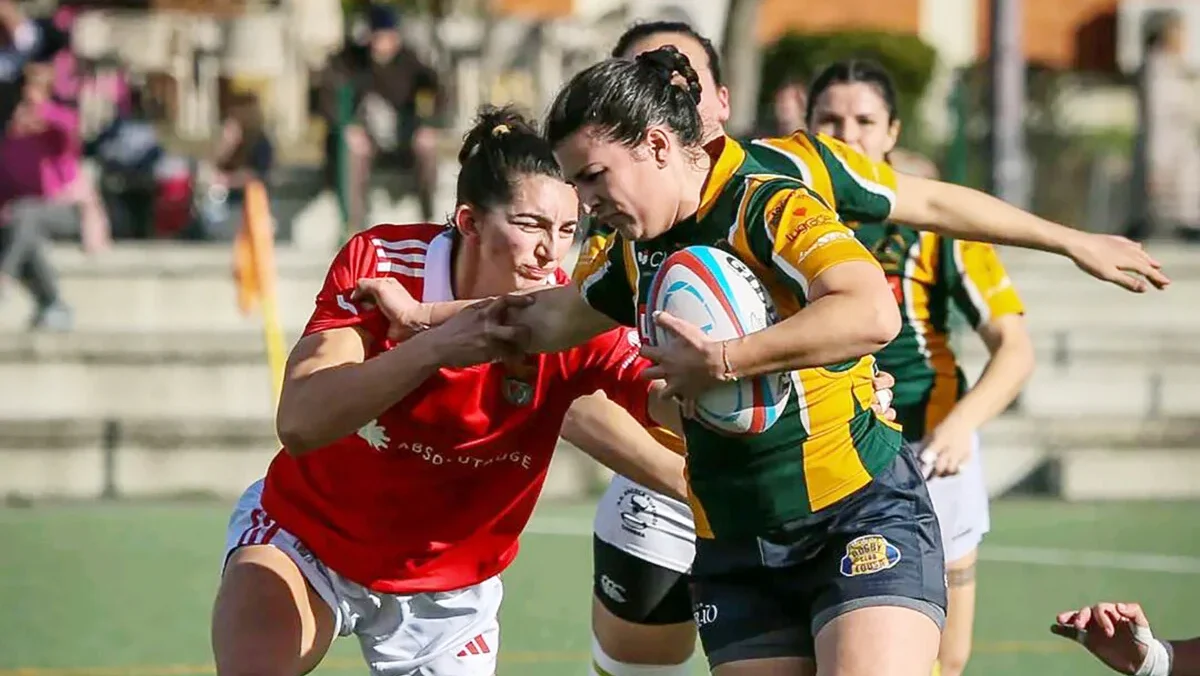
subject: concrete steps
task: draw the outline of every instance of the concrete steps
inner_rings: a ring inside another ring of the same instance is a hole
[[[219,417],[232,419],[270,417],[274,411],[261,334],[250,328],[236,331],[174,329],[170,332],[80,331],[61,335],[0,331],[0,382],[19,385],[0,388],[0,418],[47,417],[166,417],[182,419]],[[1035,342],[1039,364],[1022,397],[1023,410],[1036,415],[1061,416],[1090,415],[1147,416],[1200,414],[1200,343],[1183,333],[1037,334]],[[977,377],[987,357],[977,340],[962,340],[964,368],[970,377]],[[289,347],[299,334],[295,330],[288,337]]]
[[[256,327],[256,318],[242,316],[238,310],[231,248],[226,245],[198,245],[192,246],[143,244],[122,246],[92,260],[73,249],[56,248],[54,252],[63,295],[74,309],[79,330],[136,331],[175,330],[236,330]],[[315,252],[283,247],[277,252],[278,304],[282,323],[287,326],[302,327],[312,311],[314,299],[321,286],[332,252]],[[11,294],[11,300],[0,306],[0,328],[23,327],[31,308],[23,294]]]

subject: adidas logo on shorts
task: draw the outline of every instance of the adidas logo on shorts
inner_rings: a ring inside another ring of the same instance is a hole
[[[455,655],[460,658],[476,655],[487,654],[492,651],[481,633],[474,638],[467,642],[464,648]]]

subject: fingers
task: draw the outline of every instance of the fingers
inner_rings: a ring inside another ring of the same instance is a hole
[[[947,476],[957,472],[956,463],[949,448],[940,444],[935,440],[927,445],[924,450],[922,456],[933,456],[932,469],[932,476],[939,477]]]
[[[1118,270],[1116,274],[1107,277],[1107,280],[1129,291],[1136,293],[1143,293],[1147,291],[1147,284],[1145,280]]]
[[[684,418],[694,419],[696,416],[696,405],[695,400],[683,398],[676,398],[680,406],[680,415]]]
[[[512,325],[505,323],[509,309],[528,305],[531,298],[508,295],[497,298],[489,303],[482,309],[483,329],[484,336],[489,342],[496,343],[499,347],[515,351],[520,351],[527,347],[531,338],[530,328],[522,325]]]
[[[1092,617],[1092,607],[1086,607],[1081,609],[1077,612],[1071,625],[1078,630],[1085,630]]]
[[[1087,634],[1069,625],[1059,624],[1051,624],[1050,629],[1051,633],[1068,639],[1074,641],[1082,643]]]
[[[686,321],[678,318],[664,311],[659,311],[654,314],[654,319],[655,323],[670,333],[673,337],[695,343],[703,339],[704,334],[702,330]]]
[[[367,300],[373,302],[376,298],[377,294],[387,285],[397,283],[393,278],[362,278],[357,281],[355,289],[351,293],[350,300],[359,301]]]
[[[520,350],[529,345],[530,333],[528,327],[520,326],[509,326],[501,324],[490,324],[485,326],[485,335],[488,340],[494,343]]]
[[[934,465],[933,476],[940,477],[952,476],[959,472],[958,464],[949,458],[947,454],[939,455]]]
[[[663,367],[656,365],[643,370],[639,377],[645,380],[665,380],[667,372]]]
[[[1096,606],[1093,611],[1093,618],[1095,623],[1099,625],[1107,637],[1114,637],[1116,629],[1116,624],[1122,620],[1113,603],[1101,603]]]
[[[641,345],[640,352],[641,356],[657,364],[661,362],[666,352],[665,348],[657,346],[648,345],[644,343]]]
[[[498,297],[488,302],[483,308],[484,318],[489,321],[502,322],[507,319],[507,312],[512,309],[527,307],[535,302],[535,298],[527,295],[510,294]]]
[[[1149,627],[1149,622],[1140,604],[1134,603],[1116,603],[1116,611],[1125,619],[1143,627]]]
[[[876,390],[893,388],[896,382],[893,375],[884,371],[878,371],[873,378],[873,385]]]
[[[1134,273],[1143,279],[1134,278],[1133,288],[1119,281],[1118,283],[1137,292],[1148,291],[1146,282],[1161,290],[1167,287],[1172,282],[1161,270],[1162,264],[1146,252],[1141,244],[1134,242],[1123,237],[1112,237],[1113,240],[1126,249],[1130,260],[1116,267],[1127,273]]]
[[[536,296],[525,294],[514,293],[496,298],[494,302],[501,304],[504,308],[509,309],[521,308],[530,306],[536,302]]]
[[[1069,625],[1073,624],[1074,619],[1078,612],[1077,610],[1060,612],[1056,617],[1056,622],[1061,625]]]
[[[919,452],[919,460],[923,474],[927,480],[933,476],[935,469],[935,464],[937,460],[937,454],[926,447]]]
[[[1148,269],[1139,271],[1143,276],[1147,278],[1152,285],[1159,290],[1164,289],[1171,284],[1171,279],[1155,266]]]

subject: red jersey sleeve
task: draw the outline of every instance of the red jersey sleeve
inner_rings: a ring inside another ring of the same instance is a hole
[[[640,355],[640,340],[636,329],[621,327],[602,334],[576,349],[578,353],[574,377],[581,389],[579,396],[590,394],[598,390],[603,390],[608,398],[624,408],[644,426],[651,427],[657,424],[649,418],[648,405],[651,382],[640,377],[641,373],[652,364]]]
[[[387,321],[378,310],[365,308],[360,304],[350,299],[359,279],[378,276],[375,247],[371,244],[369,230],[354,235],[338,253],[330,266],[323,285],[316,298],[315,309],[304,331],[304,336],[336,328],[361,327],[374,336],[386,335]]]

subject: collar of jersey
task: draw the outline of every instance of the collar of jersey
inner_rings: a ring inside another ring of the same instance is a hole
[[[726,135],[708,144],[704,147],[712,160],[712,167],[702,189],[701,201],[696,216],[697,221],[704,218],[713,207],[717,199],[722,193],[745,159],[746,154],[744,149],[732,138]]]
[[[431,241],[426,252],[425,271],[423,290],[423,302],[444,302],[454,300],[451,278],[451,264],[453,248],[453,231],[449,229]]]
[[[422,298],[423,302],[446,302],[455,300],[452,285],[452,268],[454,232],[451,228],[434,238],[430,243],[426,252],[423,291]],[[547,285],[569,284],[569,277],[560,279],[557,274],[546,281]]]

